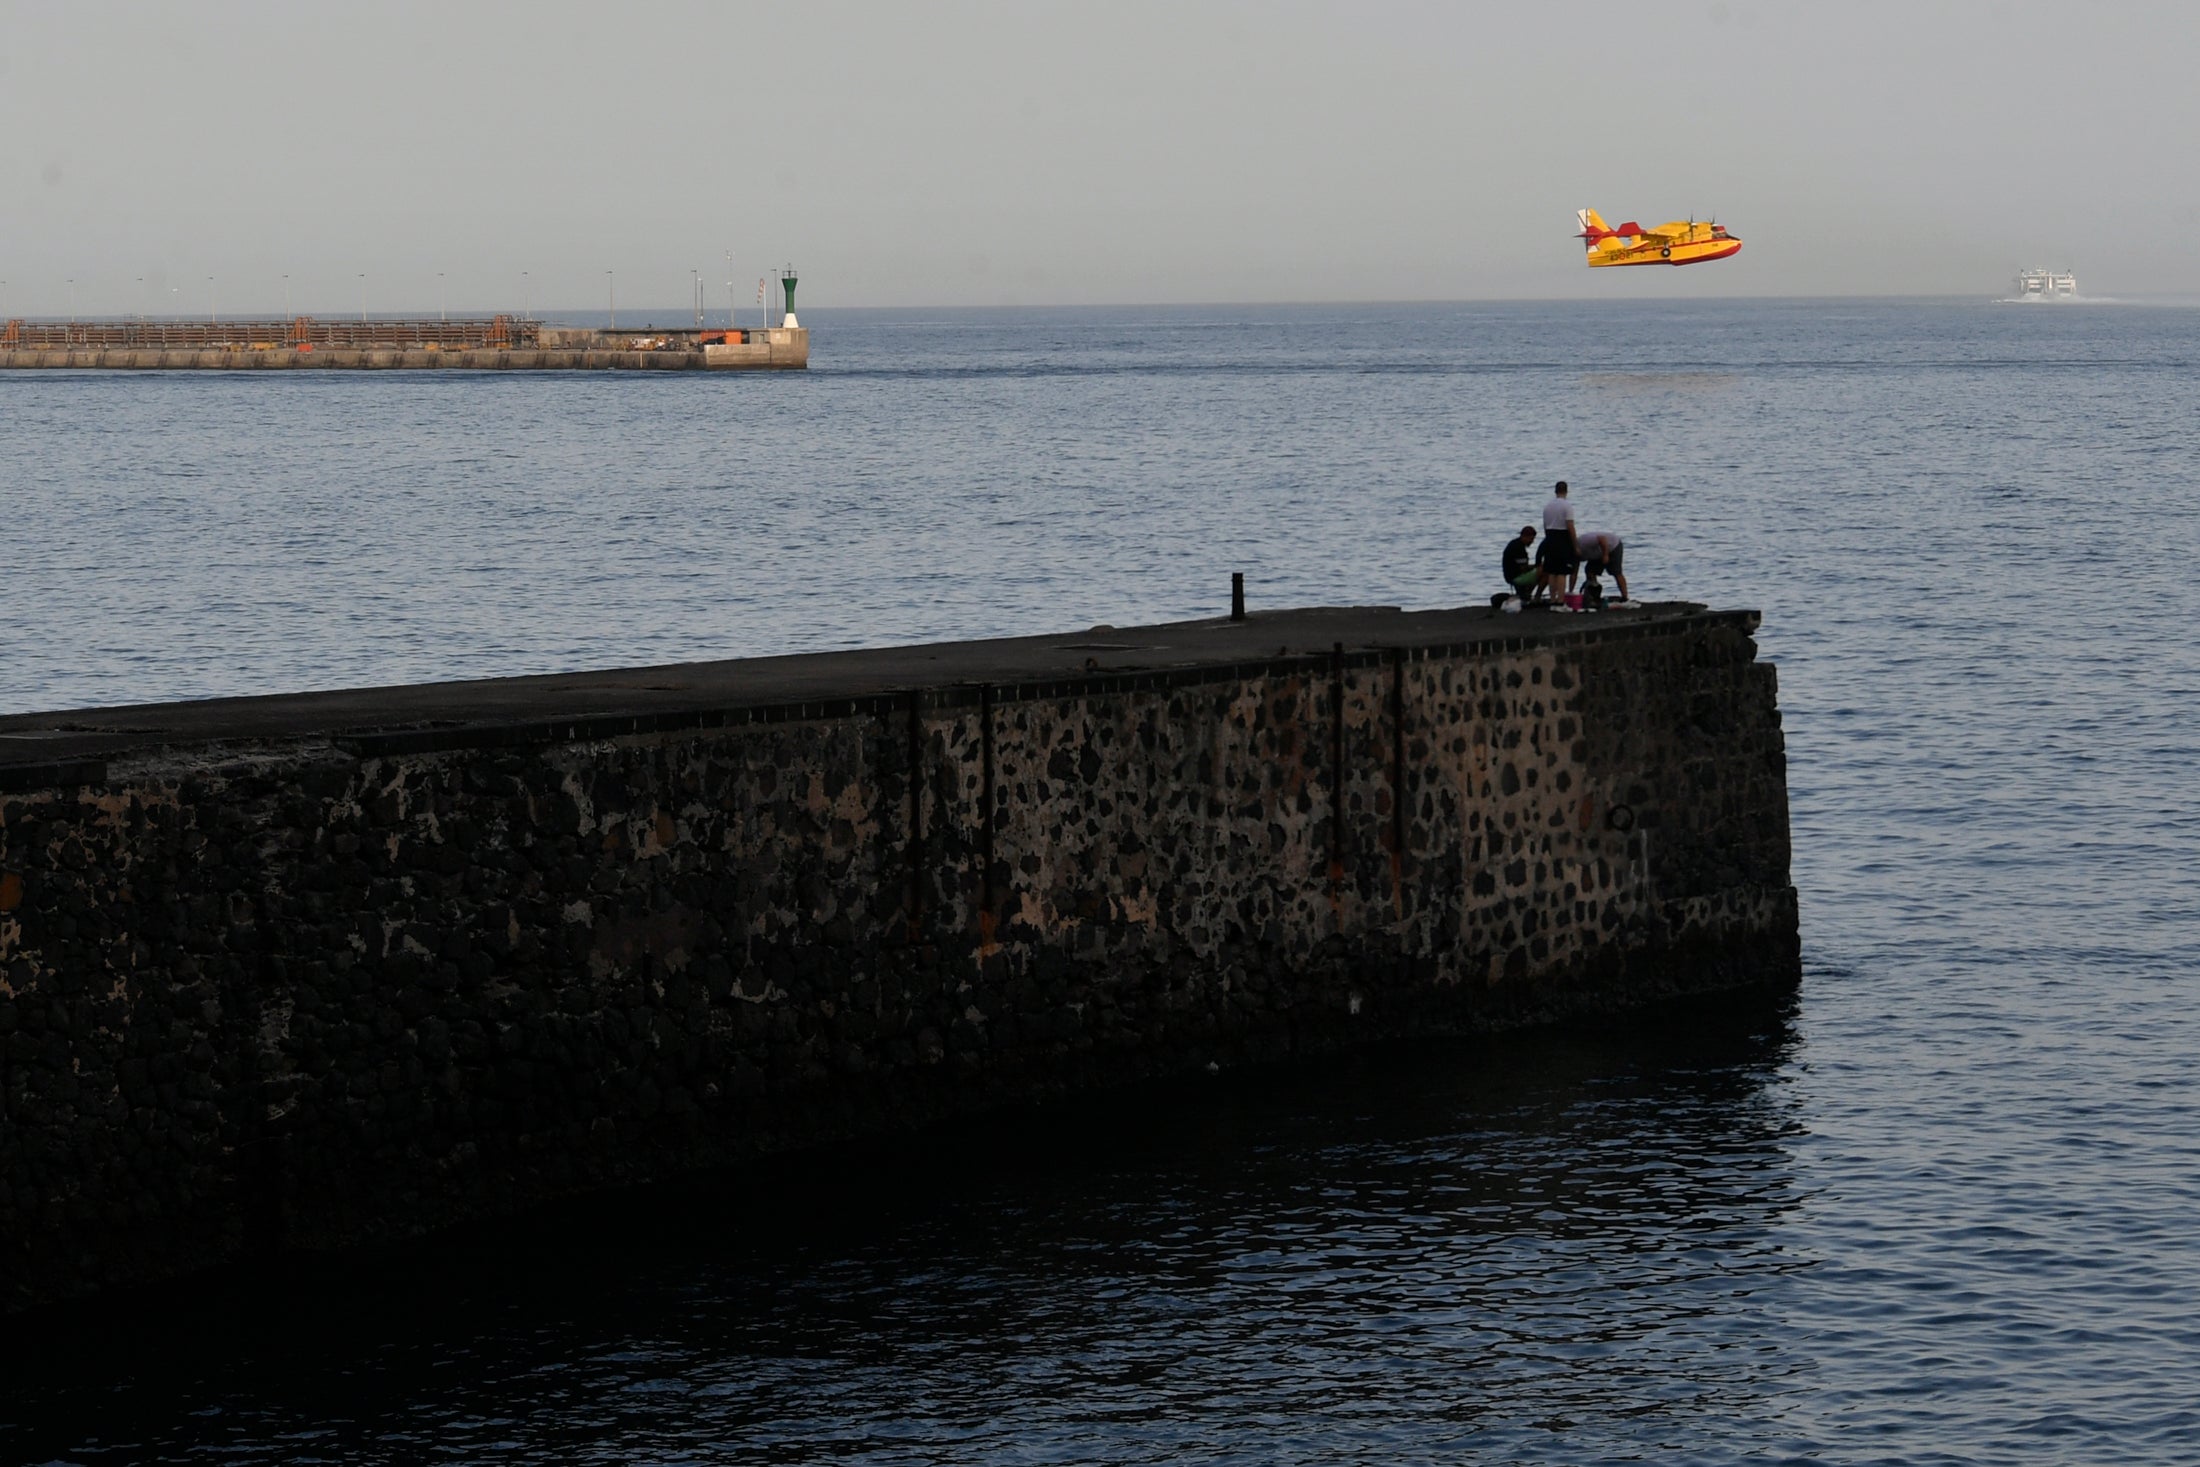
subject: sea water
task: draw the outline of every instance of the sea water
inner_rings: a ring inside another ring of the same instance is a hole
[[[0,712],[484,676],[1214,616],[1242,570],[1252,604],[1463,605],[1497,590],[1500,549],[1565,477],[1584,526],[1619,531],[1636,595],[1760,607],[1785,714],[1806,978],[1792,1007],[1231,1074],[567,1209],[325,1269],[210,1282],[90,1309],[16,1351],[0,1385],[0,1458],[37,1461],[1174,1462],[1604,1461],[2185,1462],[2200,1458],[2200,974],[2200,669],[2191,568],[2200,311],[2125,305],[2033,311],[1979,300],[804,313],[817,334],[808,374],[0,374]]]

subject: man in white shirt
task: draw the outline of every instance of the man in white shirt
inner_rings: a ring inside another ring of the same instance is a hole
[[[1621,537],[1613,532],[1592,530],[1577,533],[1575,537],[1577,552],[1583,567],[1586,579],[1592,581],[1609,571],[1618,586],[1617,601],[1624,602],[1629,599],[1628,583],[1623,569],[1624,546]]]
[[[1556,482],[1553,496],[1543,508],[1544,543],[1541,554],[1543,575],[1542,586],[1562,605],[1562,595],[1571,591],[1578,560],[1575,545],[1575,518],[1567,481]]]

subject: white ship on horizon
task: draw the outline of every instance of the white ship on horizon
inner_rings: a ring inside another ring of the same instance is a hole
[[[2042,269],[2026,269],[2020,271],[2015,278],[2016,298],[2020,300],[2046,300],[2075,298],[2078,293],[2077,283],[2073,272]]]

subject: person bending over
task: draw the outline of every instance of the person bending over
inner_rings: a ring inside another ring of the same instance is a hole
[[[1618,588],[1617,601],[1623,602],[1629,599],[1628,583],[1623,568],[1624,545],[1620,536],[1610,531],[1589,531],[1576,534],[1576,545],[1587,578],[1592,582],[1609,570]]]
[[[1572,589],[1577,564],[1574,508],[1570,502],[1568,484],[1563,480],[1556,483],[1553,496],[1543,508],[1544,543],[1541,560],[1543,573],[1542,583],[1554,600],[1560,599]]]
[[[1517,537],[1505,546],[1502,558],[1502,571],[1506,584],[1525,601],[1534,596],[1542,575],[1532,557],[1532,548],[1537,535],[1535,527],[1531,525],[1523,528]]]

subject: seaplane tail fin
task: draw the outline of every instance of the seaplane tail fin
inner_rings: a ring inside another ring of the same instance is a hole
[[[1616,254],[1627,249],[1625,237],[1636,227],[1630,224],[1617,231],[1608,227],[1603,219],[1592,209],[1579,209],[1577,215],[1582,227],[1578,237],[1583,240],[1586,254],[1591,257],[1601,254]]]

